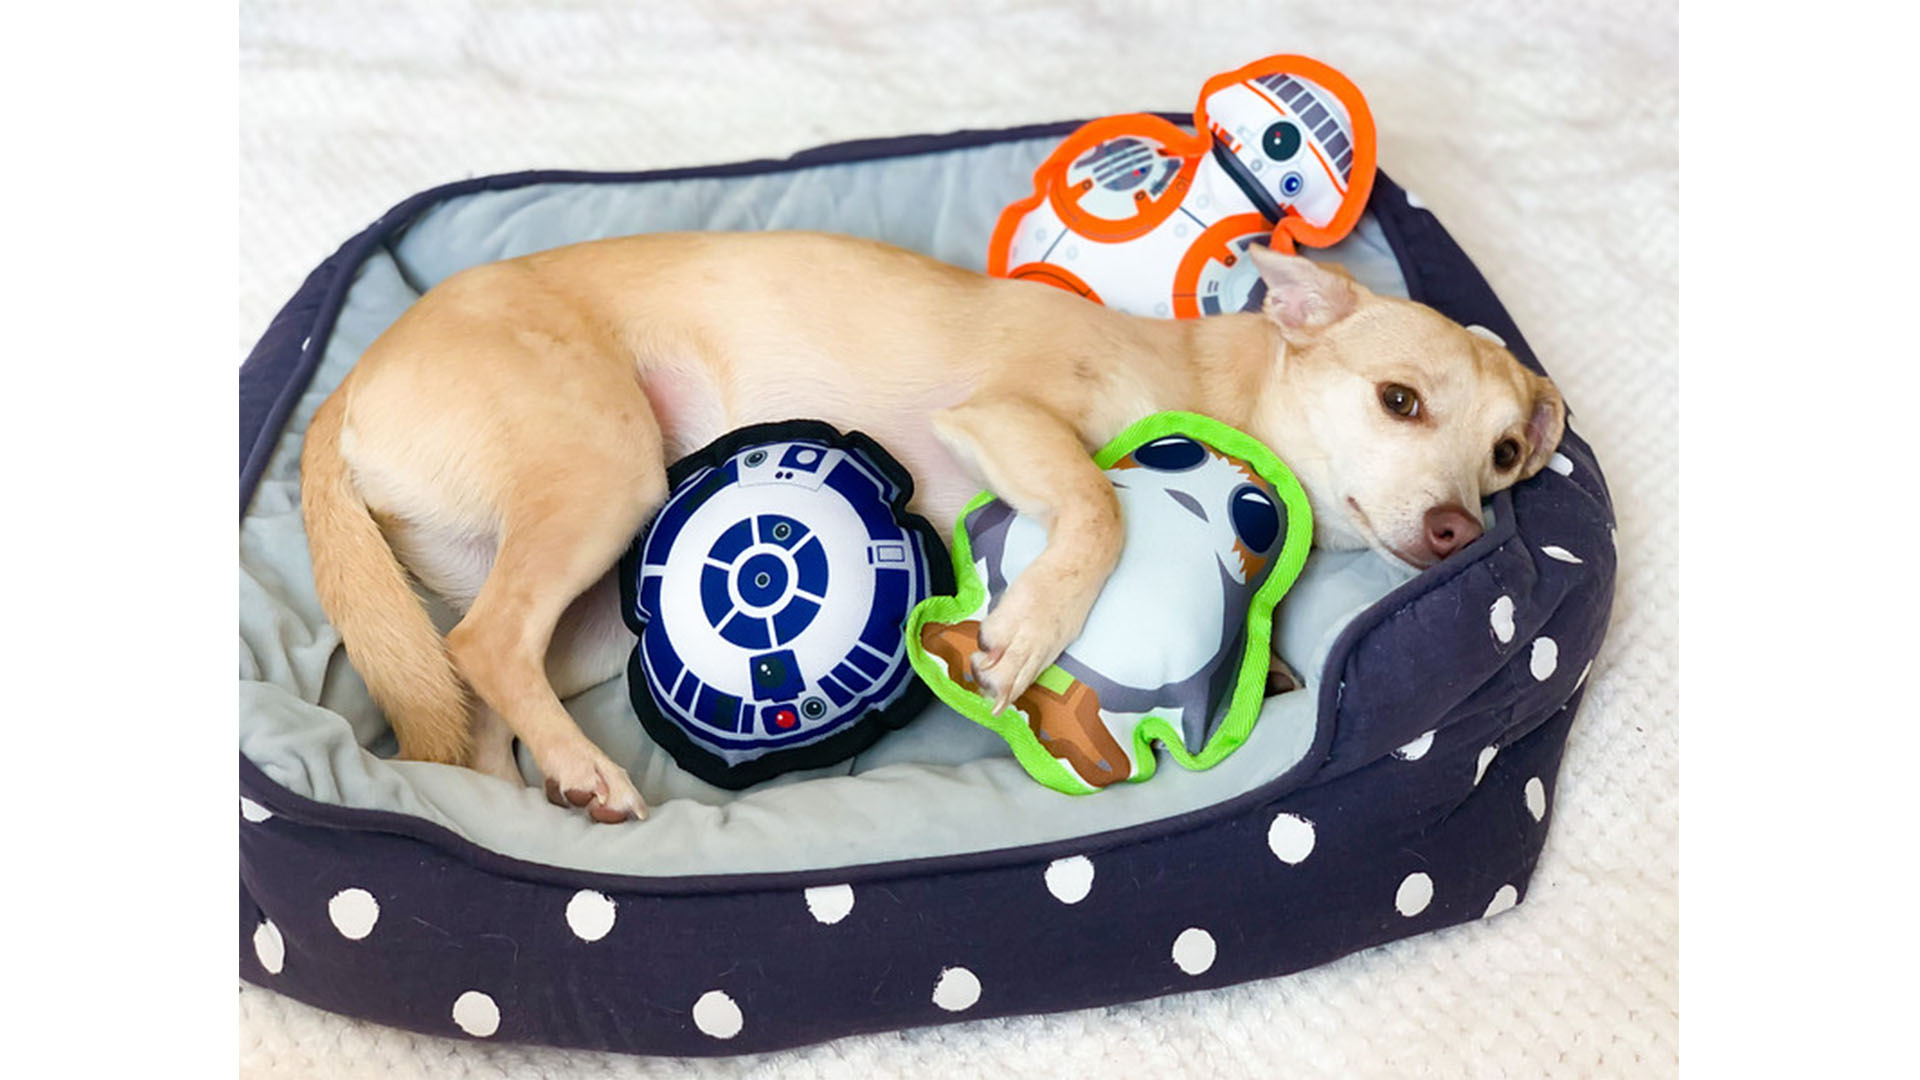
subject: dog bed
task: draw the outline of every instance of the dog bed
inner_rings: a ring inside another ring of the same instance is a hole
[[[618,678],[567,702],[585,731],[629,770],[655,811],[645,824],[599,827],[524,790],[456,768],[393,760],[394,742],[316,603],[298,507],[298,454],[307,419],[362,351],[423,290],[463,267],[592,237],[678,229],[809,228],[871,236],[980,269],[998,211],[1029,188],[1034,167],[1077,123],[832,145],[785,160],[637,174],[531,173],[473,179],[425,192],[398,205],[316,268],[271,324],[240,373],[240,958],[242,978],[329,1010],[428,1033],[641,1053],[705,1055],[763,1051],[868,1031],[1107,1004],[1293,972],[1390,940],[1497,913],[1522,899],[1546,833],[1559,758],[1609,616],[1615,569],[1609,494],[1588,446],[1571,430],[1548,470],[1490,501],[1488,533],[1461,554],[1416,576],[1367,553],[1315,552],[1281,608],[1277,640],[1309,686],[1268,700],[1245,745],[1214,768],[1071,798],[1032,782],[999,738],[938,704],[849,761],[729,792],[684,773],[643,735]],[[1526,364],[1538,366],[1493,292],[1431,214],[1383,174],[1353,236],[1323,253],[1375,289],[1421,300],[1503,339]]]

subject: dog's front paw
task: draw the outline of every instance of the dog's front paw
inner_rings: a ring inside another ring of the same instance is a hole
[[[994,701],[994,714],[1002,712],[1031,687],[1040,674],[1054,663],[1077,634],[1080,620],[1068,612],[1068,605],[1036,588],[1021,588],[1029,582],[1017,579],[981,624],[980,650],[972,655],[972,672],[984,692]]]
[[[1306,683],[1302,676],[1282,657],[1276,652],[1271,652],[1269,658],[1269,666],[1266,682],[1266,696],[1271,697],[1305,688]]]
[[[648,817],[648,808],[629,778],[627,773],[589,743],[582,747],[551,755],[549,760],[537,761],[546,777],[545,788],[548,799],[557,806],[583,808],[595,822],[613,824]]]

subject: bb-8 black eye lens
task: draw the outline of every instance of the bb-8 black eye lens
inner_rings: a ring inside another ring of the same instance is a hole
[[[802,713],[809,719],[816,719],[823,715],[826,710],[825,703],[817,698],[809,698],[802,703],[801,708]]]
[[[1262,136],[1262,149],[1269,158],[1276,161],[1284,161],[1292,159],[1300,148],[1302,139],[1299,129],[1293,124],[1287,121],[1279,121],[1270,126]]]

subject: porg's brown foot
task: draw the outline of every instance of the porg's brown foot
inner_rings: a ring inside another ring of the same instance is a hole
[[[1101,719],[1097,692],[1076,679],[1060,694],[1035,683],[1013,703],[1027,716],[1031,729],[1048,753],[1061,760],[1087,784],[1099,788],[1126,779],[1132,774],[1131,763]],[[922,648],[945,663],[949,678],[966,689],[979,692],[967,660],[979,649],[980,622],[972,620],[954,624],[924,623],[921,630]]]
[[[1019,703],[1025,707],[1031,729],[1049,753],[1065,762],[1083,781],[1097,788],[1127,779],[1132,773],[1131,764],[1123,749],[1101,720],[1098,696],[1093,688],[1075,679],[1062,695],[1037,685],[1022,696]]]

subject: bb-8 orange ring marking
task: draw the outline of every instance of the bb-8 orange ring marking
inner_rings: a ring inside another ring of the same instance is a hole
[[[1176,270],[1173,283],[1172,310],[1176,318],[1199,318],[1199,279],[1207,264],[1215,260],[1231,267],[1239,257],[1232,249],[1231,242],[1244,236],[1266,234],[1268,229],[1267,219],[1259,213],[1246,213],[1225,218],[1206,229],[1188,248]]]
[[[1054,264],[1042,262],[1030,262],[1017,267],[1005,275],[1009,279],[1030,281],[1047,285],[1082,296],[1104,306],[1104,302],[1086,282],[1069,270]]]
[[[1183,201],[1201,162],[1195,139],[1159,117],[1144,114],[1140,117],[1110,117],[1095,121],[1076,131],[1036,173],[1036,182],[1042,186],[1053,209],[1070,230],[1087,239],[1105,243],[1119,243],[1145,235],[1171,215]],[[1081,210],[1079,200],[1092,185],[1091,179],[1074,186],[1067,181],[1067,171],[1087,152],[1108,141],[1125,137],[1158,142],[1168,155],[1182,160],[1179,170],[1158,199],[1147,199],[1143,193],[1136,193],[1135,214],[1127,219],[1116,220],[1099,217]]]

